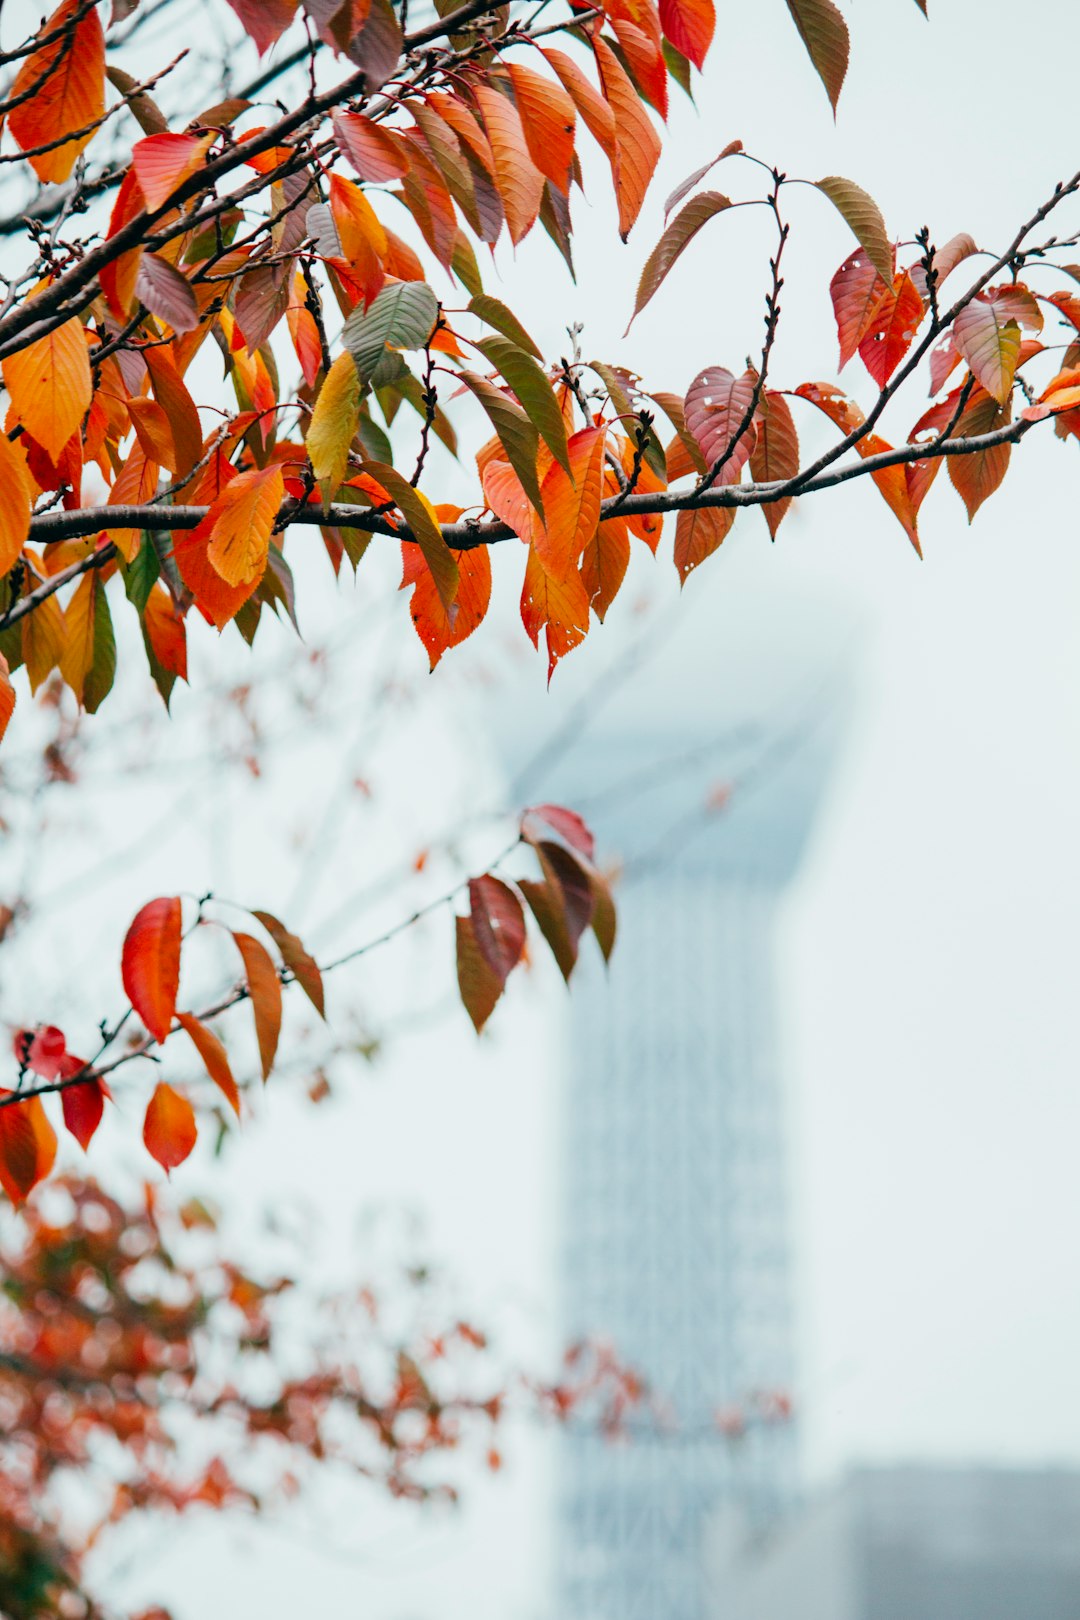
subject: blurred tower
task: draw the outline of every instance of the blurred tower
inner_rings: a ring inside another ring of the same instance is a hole
[[[558,1499],[556,1620],[701,1620],[708,1611],[705,1541],[709,1519],[723,1503],[738,1504],[753,1520],[768,1521],[790,1501],[796,1485],[795,1424],[760,1420],[761,1407],[793,1384],[792,1287],[782,1093],[776,1044],[773,951],[777,903],[800,861],[828,772],[839,718],[833,658],[823,656],[819,623],[813,650],[777,630],[775,600],[750,649],[701,647],[684,623],[678,642],[622,688],[524,788],[527,798],[558,798],[586,814],[603,856],[620,858],[619,937],[607,984],[594,952],[587,950],[569,1002],[562,1131],[562,1326],[569,1339],[601,1336],[649,1381],[651,1393],[671,1415],[667,1433],[649,1421],[628,1441],[610,1441],[584,1425],[562,1438]],[[746,1410],[750,1421],[741,1439],[726,1437],[716,1420],[725,1411]]]

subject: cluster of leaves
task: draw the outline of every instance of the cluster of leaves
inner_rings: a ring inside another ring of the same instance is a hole
[[[124,1205],[92,1183],[65,1179],[0,1230],[0,1599],[9,1620],[87,1620],[102,1613],[81,1588],[81,1564],[103,1529],[142,1512],[271,1508],[293,1494],[308,1467],[334,1461],[404,1497],[453,1494],[438,1459],[468,1443],[497,1468],[496,1425],[514,1400],[536,1414],[617,1424],[642,1397],[641,1385],[609,1355],[580,1348],[555,1383],[504,1376],[494,1363],[484,1334],[469,1322],[432,1315],[446,1308],[430,1296],[431,1276],[411,1271],[392,1308],[368,1285],[323,1304],[314,1333],[310,1301],[304,1308],[305,1332],[299,1340],[288,1319],[293,1285],[285,1276],[258,1276],[228,1259],[208,1207],[196,1199],[170,1214],[146,1188],[142,1199]]]
[[[91,1061],[68,1050],[66,1033],[54,1024],[16,1031],[12,1044],[19,1074],[15,1088],[0,1091],[0,1186],[19,1204],[54,1170],[58,1138],[43,1098],[57,1099],[65,1128],[87,1150],[110,1099],[108,1076],[136,1059],[151,1057],[175,1034],[185,1033],[210,1079],[239,1120],[243,1096],[225,1045],[209,1022],[245,1001],[250,1003],[262,1081],[273,1071],[282,1024],[283,986],[297,984],[320,1017],[325,1017],[324,971],[352,960],[401,930],[396,929],[320,968],[301,940],[266,910],[249,913],[278,955],[252,933],[228,928],[242,971],[241,979],[198,1013],[178,1007],[184,938],[198,927],[226,926],[207,914],[208,897],[196,904],[194,919],[185,932],[183,899],[176,896],[155,898],[142,907],[128,928],[121,953],[121,978],[130,1005],[114,1024],[101,1023],[99,1048]],[[576,965],[581,937],[590,927],[606,962],[615,944],[616,916],[609,884],[595,863],[594,836],[578,814],[561,806],[542,804],[525,811],[515,845],[530,849],[539,865],[539,877],[507,881],[490,871],[454,889],[442,899],[448,904],[465,888],[470,910],[456,919],[457,974],[462,1002],[478,1033],[483,1029],[515,968],[526,960],[526,905],[567,983]],[[195,1108],[185,1093],[160,1078],[146,1106],[142,1134],[147,1151],[167,1173],[187,1160],[199,1136]],[[143,1034],[130,1025],[133,1016],[142,1022]]]
[[[539,223],[571,265],[571,196],[584,182],[582,126],[608,163],[624,239],[639,214],[661,150],[671,80],[689,93],[716,24],[712,0],[607,0],[543,22],[511,8],[470,1],[409,35],[387,0],[232,2],[256,50],[276,54],[247,93],[228,95],[181,122],[165,109],[175,63],[138,82],[117,61],[144,15],[128,2],[116,6],[107,32],[91,0],[68,0],[7,60],[22,64],[0,105],[18,154],[44,195],[21,217],[29,261],[0,304],[0,365],[8,398],[7,434],[0,439],[0,728],[16,700],[10,675],[24,665],[33,691],[55,670],[92,712],[111,690],[115,577],[138,616],[152,674],[166,700],[187,679],[187,627],[192,608],[218,630],[233,622],[249,640],[264,609],[294,614],[294,581],[283,548],[287,529],[319,527],[333,566],[357,565],[374,534],[400,542],[411,616],[433,664],[482,622],[491,596],[488,546],[518,536],[527,546],[521,615],[530,638],[545,634],[550,668],[602,620],[628,570],[631,536],[656,551],[664,512],[679,511],[674,560],[683,578],[721,544],[737,505],[762,504],[772,531],[792,497],[831,482],[827,471],[847,449],[872,473],[913,535],[917,501],[929,483],[907,441],[882,473],[891,449],[828,385],[806,383],[792,392],[827,408],[844,431],[828,456],[802,470],[783,392],[764,385],[779,315],[779,261],[788,228],[779,222],[780,175],[768,200],[780,228],[762,366],[736,383],[721,367],[703,371],[685,393],[648,393],[617,364],[584,363],[578,354],[548,365],[522,319],[485,289],[475,246],[517,245]],[[934,302],[943,278],[928,243],[899,289],[881,216],[864,191],[831,176],[816,184],[850,223],[886,294],[862,286],[854,260],[842,330],[872,355],[874,379],[930,311],[930,342],[964,316],[955,351],[971,361],[984,282],[945,315]],[[457,431],[447,411],[452,399],[480,406],[493,432],[477,456],[481,495],[474,512],[435,502],[422,490],[432,439],[457,452]],[[847,27],[832,0],[786,0],[790,13],[835,107],[850,52]],[[954,423],[947,407],[919,461],[1001,444],[979,370]],[[731,200],[715,191],[693,195],[665,231],[642,272],[641,310],[694,236]],[[234,403],[196,399],[190,367],[208,338],[217,346]],[[308,71],[293,109],[267,125],[250,123],[254,97],[277,78]],[[430,284],[428,263],[462,291],[453,308]],[[1073,366],[1037,403],[1059,413]],[[321,65],[344,58],[351,71],[321,88]],[[98,234],[70,235],[72,222],[101,214]],[[282,54],[282,36],[305,24],[307,43]],[[403,215],[411,241],[387,223],[388,205]],[[987,392],[1006,411],[1004,370]],[[656,412],[670,419],[675,437],[663,444]],[[1015,277],[1024,253],[998,257]],[[125,149],[127,118],[143,133]]]

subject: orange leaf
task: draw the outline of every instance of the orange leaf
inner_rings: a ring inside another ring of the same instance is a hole
[[[659,157],[661,148],[660,139],[631,81],[612,50],[598,35],[591,40],[598,64],[604,97],[613,112],[615,127],[615,153],[612,168],[618,205],[620,235],[624,241],[637,218]]]
[[[573,102],[562,87],[528,68],[510,62],[508,70],[529,154],[536,168],[564,194],[568,192],[574,155],[575,111]]]
[[[192,1014],[180,1011],[177,1015],[178,1021],[190,1037],[203,1062],[209,1076],[223,1093],[238,1118],[240,1113],[240,1097],[238,1088],[230,1067],[225,1049],[217,1035]]]
[[[56,1135],[44,1111],[40,1098],[35,1097],[0,1107],[0,1183],[13,1203],[20,1204],[35,1186],[49,1174],[55,1160],[57,1145]],[[5,1090],[0,1096],[6,1099],[13,1094]]]
[[[122,976],[124,988],[132,1005],[155,1040],[162,1043],[168,1035],[175,1012],[179,980],[182,918],[181,901],[178,897],[157,898],[141,908],[132,923],[125,938],[122,953]]]
[[[258,583],[266,569],[270,537],[284,493],[282,468],[275,465],[264,469],[254,469],[237,475],[213,504],[203,521],[208,530],[207,560],[226,583],[235,587]]]
[[[287,930],[275,916],[265,911],[258,910],[251,912],[272,937],[280,952],[284,963],[321,1017],[325,1017],[324,995],[322,976],[316,963],[299,938]]]
[[[167,1174],[189,1157],[197,1138],[197,1127],[193,1110],[190,1103],[165,1082],[159,1082],[146,1110],[143,1129],[143,1140],[149,1152]]]
[[[346,157],[363,180],[373,183],[381,183],[404,177],[409,167],[409,161],[400,136],[362,115],[339,111],[332,114],[333,129],[342,153]]]
[[[5,734],[16,705],[16,695],[10,680],[10,672],[8,663],[5,657],[0,653],[0,741]]]
[[[43,32],[52,33],[63,28],[62,36],[26,58],[9,91],[11,101],[31,92],[9,115],[8,127],[23,152],[52,142],[66,134],[83,130],[104,114],[105,55],[104,36],[96,5],[85,11],[83,0],[65,0],[44,25]],[[29,157],[39,181],[61,183],[70,177],[78,156],[96,131],[89,130],[45,153]]]
[[[674,550],[674,560],[682,585],[690,573],[718,549],[732,526],[735,515],[735,508],[708,507],[678,512]]]
[[[132,148],[133,168],[148,207],[152,210],[160,208],[183,183],[202,166],[203,159],[216,138],[215,134],[199,136],[173,132],[162,132],[137,141]]]
[[[55,461],[69,439],[79,429],[92,397],[91,372],[83,326],[75,316],[50,332],[3,359],[3,373],[15,416]]]
[[[369,303],[381,289],[384,281],[384,262],[387,251],[386,234],[377,216],[360,187],[335,173],[330,175],[330,207],[341,243],[343,254],[357,277],[365,304]]]
[[[504,209],[511,240],[516,246],[533,226],[538,215],[543,193],[543,176],[531,160],[520,116],[509,99],[489,85],[477,84],[474,91],[491,145],[495,164],[494,180]]]
[[[186,629],[184,619],[167,589],[156,582],[148,596],[143,613],[143,626],[155,658],[165,670],[185,681],[187,677]]]
[[[30,517],[34,496],[34,488],[27,465],[25,451],[18,441],[9,440],[5,433],[0,433],[0,575],[7,574],[16,562],[29,535]]]
[[[611,108],[594,87],[577,63],[562,51],[542,48],[541,53],[553,68],[588,128],[613,166],[616,160],[615,118]]]
[[[831,280],[830,291],[840,344],[839,369],[843,368],[858,349],[873,315],[880,294],[886,292],[886,284],[864,250],[859,250],[844,261]]]
[[[444,605],[419,546],[411,542],[402,542],[403,575],[402,588],[414,587],[410,605],[410,613],[415,628],[429,655],[430,666],[433,670],[445,651],[460,644],[471,635],[484,619],[489,605],[491,590],[491,566],[487,547],[483,545],[452,553],[458,565],[459,579],[457,594],[449,611]]]
[[[120,320],[126,320],[131,311],[142,254],[142,247],[135,247],[120,254],[102,267],[99,278],[107,302],[113,314]],[[145,200],[135,172],[132,168],[125,175],[120,185],[110,218],[106,239],[110,239],[145,208]]]
[[[278,1043],[282,1018],[282,987],[277,971],[269,954],[258,940],[247,934],[234,933],[233,938],[241,955],[247,984],[253,1010],[263,1078],[267,1079],[272,1069]]]
[[[622,584],[629,563],[630,541],[627,525],[616,518],[599,524],[592,538],[586,543],[581,568],[582,580],[593,610],[601,623]]]
[[[910,347],[923,316],[923,303],[908,274],[901,271],[889,287],[882,285],[878,291],[858,345],[860,357],[879,388],[883,388]]]
[[[547,573],[556,581],[563,581],[576,570],[584,547],[596,531],[600,513],[605,427],[582,429],[568,440],[568,454],[573,473],[573,483],[559,462],[552,462],[542,482],[541,491],[545,515],[545,525],[535,524],[533,530],[533,550]]]
[[[554,581],[540,562],[534,547],[530,544],[521,604],[522,621],[533,645],[537,647],[540,629],[545,628],[549,659],[549,683],[558,661],[585,639],[589,624],[589,598],[579,573],[575,570],[563,581]]]

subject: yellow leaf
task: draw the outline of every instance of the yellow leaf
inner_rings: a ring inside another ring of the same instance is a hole
[[[361,381],[351,354],[345,351],[335,359],[326,377],[314,408],[307,435],[306,444],[313,471],[320,484],[324,502],[329,502],[345,477],[349,447],[356,430]]]
[[[10,440],[0,431],[0,575],[7,573],[17,560],[28,537],[34,492],[34,486],[27,466],[25,454],[19,442]]]
[[[16,418],[55,461],[70,438],[79,428],[92,396],[91,372],[83,326],[77,318],[73,317],[54,330],[3,360],[3,374]]]
[[[239,586],[260,578],[265,571],[271,534],[284,492],[283,476],[279,466],[243,472],[233,479],[214,503],[209,513],[210,533],[207,556],[213,568],[228,584]]]
[[[64,651],[66,635],[65,615],[56,596],[52,595],[40,602],[33,612],[26,614],[22,620],[22,651],[32,690],[34,694],[54,668],[59,667]]]
[[[92,667],[94,654],[95,612],[95,576],[91,571],[82,578],[65,611],[65,638],[60,663],[60,674],[81,703],[85,678]]]

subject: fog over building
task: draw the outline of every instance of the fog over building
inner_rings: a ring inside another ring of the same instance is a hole
[[[554,1613],[562,1620],[704,1620],[709,1603],[705,1529],[721,1502],[737,1503],[754,1523],[771,1524],[793,1499],[797,1485],[797,1425],[779,1417],[795,1376],[783,1089],[778,1048],[773,954],[776,908],[802,857],[831,764],[843,705],[837,643],[818,622],[809,640],[796,603],[771,597],[732,622],[681,612],[676,635],[645,660],[615,652],[595,705],[583,695],[579,727],[567,729],[520,784],[527,798],[557,799],[583,811],[596,834],[601,858],[619,861],[619,940],[608,975],[588,950],[570,1002],[562,1113],[562,1328],[567,1338],[600,1337],[648,1381],[653,1410],[624,1444],[572,1425],[561,1445]],[[747,1433],[734,1443],[717,1420],[745,1413]]]
[[[753,1531],[735,1509],[719,1515],[710,1546],[711,1620],[902,1620],[1080,1620],[1080,1471],[931,1465],[897,1465],[855,1468],[840,1485],[824,1493],[764,1535]]]

